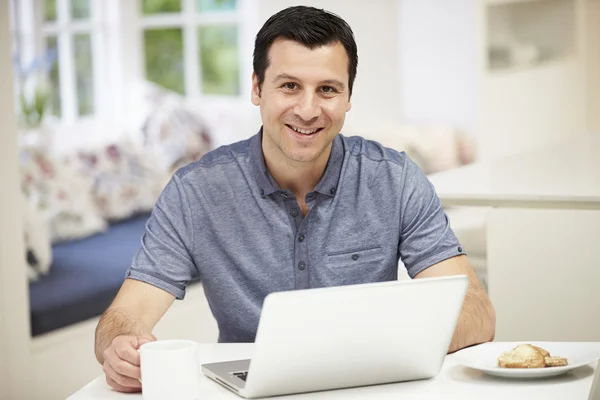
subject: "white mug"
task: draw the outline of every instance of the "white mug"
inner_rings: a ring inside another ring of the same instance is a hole
[[[200,389],[199,384],[200,372],[196,342],[185,340],[163,340],[144,344],[140,348],[140,359],[142,390],[142,396],[144,400],[163,400],[167,399],[190,400],[196,400],[200,398]]]

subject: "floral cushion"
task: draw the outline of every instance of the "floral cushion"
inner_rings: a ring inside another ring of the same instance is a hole
[[[39,212],[35,207],[28,203],[27,199],[23,194],[23,226],[24,230],[25,256],[27,265],[28,277],[30,281],[35,281],[49,272],[52,261],[52,249],[50,236],[47,225]]]
[[[166,182],[164,174],[152,164],[152,160],[128,141],[124,140],[95,149],[83,150],[78,151],[71,160],[76,166],[81,176],[88,177],[92,182],[91,195],[103,218],[110,220],[117,220],[129,217],[137,213],[151,210]]]
[[[153,163],[163,171],[170,174],[174,173],[177,169],[189,163],[197,160],[212,148],[211,133],[207,122],[200,112],[198,106],[187,102],[185,98],[155,85],[145,82],[140,89],[143,104],[144,114],[139,131],[141,144],[144,150],[153,159]]]
[[[20,166],[22,190],[29,206],[33,207],[48,229],[50,239],[53,243],[85,237],[104,230],[107,225],[99,213],[90,192],[91,185],[90,181],[82,177],[66,162],[53,159],[40,149],[24,148],[20,152]]]

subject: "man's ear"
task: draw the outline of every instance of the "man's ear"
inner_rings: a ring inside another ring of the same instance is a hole
[[[260,89],[258,81],[258,77],[254,71],[252,74],[252,84],[251,99],[252,103],[256,106],[260,106]]]
[[[349,97],[346,108],[346,112],[349,112],[350,111],[352,106],[351,100]]]

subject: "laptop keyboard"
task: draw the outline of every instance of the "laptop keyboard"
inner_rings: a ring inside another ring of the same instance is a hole
[[[244,371],[246,372],[237,372],[233,373],[233,375],[244,381],[248,380],[247,379],[248,371]]]

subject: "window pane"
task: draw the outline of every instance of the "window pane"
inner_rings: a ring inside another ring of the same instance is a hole
[[[198,12],[203,12],[226,11],[232,11],[236,9],[237,4],[237,0],[196,0],[196,7]]]
[[[236,95],[240,94],[239,65],[239,56],[237,40],[238,32],[237,26],[207,26],[199,28],[199,51],[201,68],[202,90],[203,94]]]
[[[61,115],[60,92],[59,70],[57,36],[51,36],[46,38],[46,47],[48,51],[53,51],[56,56],[54,59],[49,71],[49,110],[51,114],[60,117]]]
[[[170,12],[181,12],[182,8],[181,4],[181,0],[141,0],[142,10],[143,15],[144,14],[169,13]]]
[[[92,63],[92,46],[90,34],[76,34],[74,38],[75,69],[76,71],[76,84],[78,103],[78,115],[82,116],[93,114],[94,104],[93,70]]]
[[[47,21],[56,21],[57,19],[57,15],[56,0],[44,0],[44,20]]]
[[[90,0],[71,0],[71,11],[72,19],[78,20],[81,19],[89,19],[91,14]]]
[[[183,42],[182,31],[179,27],[169,29],[149,29],[144,31],[145,68],[147,80],[179,93],[184,94],[184,73],[183,50]]]

